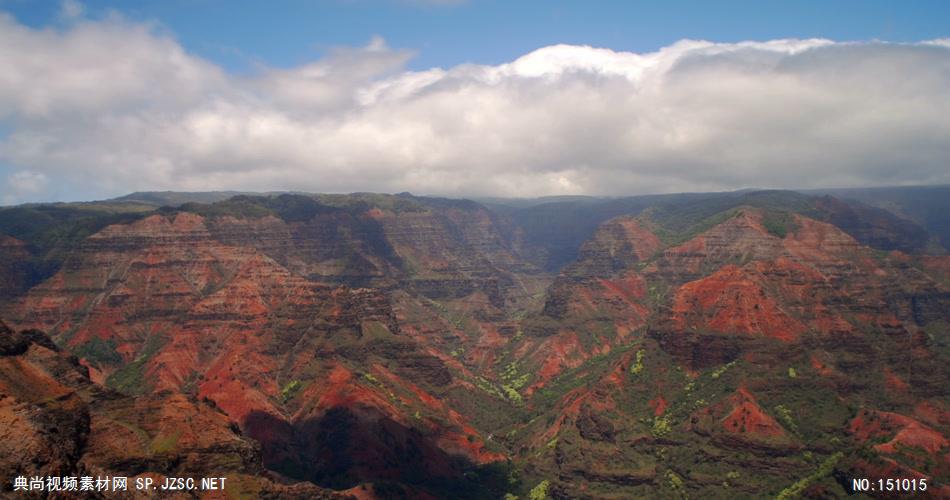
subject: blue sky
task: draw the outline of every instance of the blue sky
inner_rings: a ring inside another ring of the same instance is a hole
[[[409,68],[448,67],[463,63],[500,64],[538,48],[559,43],[605,47],[622,51],[649,52],[686,38],[725,42],[795,38],[829,38],[837,41],[874,40],[913,42],[950,36],[950,2],[941,0],[895,1],[873,0],[825,1],[818,0],[774,1],[635,1],[467,0],[293,0],[289,1],[195,0],[127,1],[90,0],[84,3],[87,16],[96,18],[112,9],[135,21],[157,21],[190,51],[234,71],[246,71],[258,64],[288,68],[315,59],[329,46],[363,46],[373,35],[383,36],[390,46],[418,51]],[[0,0],[0,6],[25,24],[38,27],[55,23],[61,5],[58,1]]]
[[[218,190],[342,192],[367,191],[463,196],[613,195],[762,188],[853,187],[950,184],[950,1],[863,1],[587,2],[456,0],[223,1],[0,0],[0,206],[31,201],[100,199],[143,190]]]

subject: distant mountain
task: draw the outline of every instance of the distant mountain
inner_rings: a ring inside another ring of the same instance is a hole
[[[919,186],[917,187],[894,187],[847,189],[832,189],[809,191],[807,193],[825,194],[846,200],[854,200],[889,211],[905,219],[913,221],[938,238],[941,245],[945,248],[950,248],[950,186]]]
[[[886,209],[873,207],[860,201],[821,201],[821,197],[789,191],[766,190],[758,191],[743,190],[734,192],[651,195],[617,198],[592,198],[572,199],[534,204],[521,203],[513,205],[495,203],[488,205],[495,211],[511,219],[524,233],[525,244],[536,250],[533,263],[550,270],[557,270],[574,259],[582,243],[591,237],[597,226],[607,220],[620,215],[637,214],[649,209],[677,231],[683,230],[691,223],[740,204],[770,209],[794,211],[834,223],[864,243],[885,250],[897,249],[913,253],[928,250],[937,253],[944,251],[938,246],[932,247],[928,231],[915,222]],[[940,221],[942,216],[937,209],[927,211],[932,220]],[[942,206],[946,200],[937,201],[934,196],[933,205]],[[943,228],[938,224],[933,224],[935,231]],[[928,206],[922,201],[921,207]]]
[[[165,206],[177,207],[186,203],[213,203],[226,200],[238,195],[259,194],[259,193],[232,191],[188,192],[162,191],[150,191],[146,192],[136,192],[126,195],[108,200],[106,202],[134,203],[138,203],[150,205],[158,207]]]

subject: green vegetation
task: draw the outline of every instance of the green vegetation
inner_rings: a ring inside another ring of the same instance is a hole
[[[648,287],[648,296],[652,305],[655,307],[665,304],[669,293],[669,286],[664,283],[651,283]],[[642,262],[638,265],[642,268],[648,266],[649,262]]]
[[[585,353],[602,352],[600,342],[616,341],[616,312],[607,308],[564,319],[532,324],[535,309],[519,324],[507,346],[500,348],[490,372],[473,359],[463,368],[453,361],[437,368],[451,372],[454,382],[473,382],[439,385],[428,382],[426,362],[400,373],[399,368],[412,342],[391,333],[382,322],[364,320],[360,340],[344,341],[322,321],[318,334],[294,345],[324,353],[332,345],[358,377],[361,385],[389,398],[426,440],[441,432],[427,429],[447,422],[443,412],[417,407],[407,387],[362,371],[378,363],[399,374],[419,375],[424,388],[456,411],[487,437],[486,446],[509,456],[530,478],[529,484],[493,488],[491,498],[545,498],[551,495],[577,493],[571,480],[584,481],[584,495],[624,498],[653,495],[682,496],[688,491],[713,496],[720,484],[737,487],[738,496],[753,491],[774,493],[784,484],[780,498],[796,496],[815,483],[834,486],[826,477],[841,457],[828,454],[837,449],[850,453],[853,445],[842,431],[858,405],[905,411],[876,392],[884,385],[880,369],[854,398],[836,391],[833,384],[808,384],[818,378],[809,367],[810,343],[800,350],[774,347],[779,342],[749,342],[748,349],[767,349],[744,363],[734,361],[707,369],[711,358],[692,365],[672,356],[657,314],[620,344],[613,342],[609,354],[597,355],[564,372],[534,393],[527,405],[522,394],[535,378],[537,357],[519,357],[560,326],[577,331]],[[417,198],[368,195],[335,196],[241,197],[217,204],[185,207],[208,214],[271,215],[302,222],[325,213],[359,216],[358,209],[385,204],[387,210],[428,210]],[[723,446],[721,426],[708,424],[720,409],[734,401],[732,395],[750,377],[759,377],[763,385],[751,384],[757,401],[796,437],[791,447],[785,439],[748,435],[752,446]],[[736,194],[695,208],[669,204],[652,213],[666,242],[681,238],[680,229],[692,235],[745,209],[723,206],[740,201],[754,205],[782,201],[782,196],[747,197]],[[501,318],[508,325],[516,323],[504,310],[481,317],[479,310],[460,306],[464,298],[444,303],[418,301],[411,295],[396,306],[425,312],[409,315],[416,322],[441,315],[455,327],[480,333],[479,324]],[[141,392],[148,381],[141,373],[162,340],[154,336],[140,348],[136,359],[109,378],[109,384],[125,392]],[[114,341],[92,340],[78,347],[74,352],[96,363],[121,365]],[[866,372],[865,354],[853,354],[830,343],[823,346],[843,376]],[[769,233],[781,237],[794,230],[792,215],[779,210],[766,212],[764,223]],[[279,398],[285,403],[299,397],[307,384],[285,372],[278,378]],[[460,359],[472,337],[446,335],[437,347]],[[141,445],[158,453],[178,447],[176,434],[141,439]],[[935,345],[946,346],[947,322],[938,320],[923,328]],[[649,300],[659,305],[670,300],[662,278],[650,277]],[[302,369],[295,367],[292,375],[306,381],[319,378],[321,358]],[[613,481],[621,474],[633,478],[642,471],[650,471],[649,484]],[[306,325],[297,325],[280,338],[282,342],[299,339]],[[581,479],[584,466],[604,481]],[[479,472],[466,470],[466,477],[475,489]],[[359,241],[362,236],[345,227],[338,232]],[[870,349],[885,351],[887,345],[869,339]],[[626,359],[630,375],[613,371]],[[555,425],[560,427],[547,443],[542,437]],[[197,373],[188,376],[186,388],[197,385]],[[794,454],[799,443],[810,451]],[[590,419],[594,408],[603,419]],[[929,473],[936,467],[931,463],[922,469]],[[519,344],[525,335],[531,344]],[[774,358],[772,349],[784,349]],[[699,412],[712,404],[711,412]]]
[[[377,321],[364,321],[361,328],[364,335],[368,340],[374,340],[391,339],[393,335],[384,323]]]
[[[146,340],[145,344],[136,358],[130,363],[116,371],[108,378],[107,385],[121,392],[128,394],[140,394],[145,392],[148,388],[144,378],[144,368],[146,364],[161,348],[166,342],[165,338],[155,335]]]
[[[258,218],[270,215],[276,216],[287,222],[306,222],[321,214],[349,214],[353,215],[363,213],[373,205],[372,201],[385,201],[388,195],[323,195],[281,194],[276,196],[238,195],[225,200],[212,203],[203,203],[191,202],[182,204],[176,208],[165,208],[164,211],[185,211],[208,217],[227,216],[242,218]]]
[[[116,352],[116,345],[113,339],[104,340],[95,336],[93,339],[75,348],[73,352],[79,357],[84,358],[89,361],[98,366],[105,365],[116,365],[122,362],[122,357]]]
[[[946,352],[950,350],[950,335],[945,334],[950,331],[950,322],[940,319],[941,320],[931,321],[924,326],[923,331],[934,344]]]
[[[264,198],[252,196],[241,195],[224,201],[210,204],[206,204],[191,202],[183,204],[176,209],[168,208],[162,210],[167,213],[173,213],[178,211],[191,212],[206,217],[232,216],[239,218],[258,218],[270,215],[276,215],[274,211],[266,207],[263,202]]]
[[[300,380],[295,379],[285,384],[281,391],[281,399],[284,404],[295,397],[297,393],[300,389],[302,385]]]
[[[639,375],[643,369],[643,360],[645,355],[645,351],[643,349],[639,349],[636,353],[635,363],[631,365],[630,369],[630,373],[634,375]]]
[[[501,377],[506,383],[509,386],[516,390],[519,390],[525,386],[530,377],[530,373],[520,374],[519,373],[518,361],[513,361],[508,364],[502,372]]]
[[[583,365],[579,367],[565,371],[539,391],[534,393],[531,401],[540,409],[546,409],[554,405],[557,400],[564,394],[573,389],[589,383],[593,380],[597,380],[601,376],[611,367],[611,363],[617,360],[624,353],[630,348],[618,348],[607,354],[594,356]]]
[[[797,433],[797,427],[795,423],[790,410],[785,406],[780,404],[774,407],[775,412],[778,416],[780,421],[790,430]]]
[[[501,388],[506,398],[513,403],[519,406],[524,404],[523,398],[519,392],[527,383],[530,378],[530,373],[520,374],[517,360],[507,364],[501,375],[502,383]]]
[[[158,436],[152,440],[150,448],[153,454],[159,454],[174,451],[178,444],[181,435],[181,431],[177,431],[164,436]]]
[[[788,212],[784,211],[775,211],[769,210],[764,212],[763,216],[762,223],[766,230],[771,234],[780,238],[784,238],[789,233],[796,229],[792,215]]]
[[[671,246],[681,244],[737,215],[738,211],[734,209],[728,209],[703,216],[698,215],[685,207],[667,207],[648,210],[650,219],[658,225],[653,230],[664,243]]]
[[[660,438],[668,436],[672,430],[669,413],[663,415],[654,417],[653,423],[651,431],[652,435],[657,438]]]
[[[25,272],[25,282],[21,284],[24,290],[52,276],[61,266],[69,253],[73,251],[81,241],[111,224],[130,223],[151,214],[152,207],[139,204],[103,203],[57,203],[42,205],[24,205],[0,209],[0,234],[11,236],[25,243],[30,257],[23,265]]]
[[[507,385],[502,385],[502,390],[506,398],[514,404],[521,407],[524,403],[523,398],[519,392],[513,388]]]
[[[767,190],[740,194],[698,195],[675,197],[664,203],[658,203],[646,211],[650,217],[661,229],[656,233],[666,244],[679,244],[738,214],[740,210],[736,207],[747,206],[762,209],[764,213],[763,225],[771,233],[782,238],[789,232],[795,230],[792,214],[795,213],[815,217],[820,214],[814,205],[814,199],[806,195],[789,191]]]
[[[671,470],[667,470],[665,475],[667,479],[668,485],[671,489],[675,491],[681,491],[684,487],[684,483],[682,479],[675,472]]]
[[[473,380],[475,386],[486,393],[499,399],[506,399],[506,396],[500,391],[498,387],[494,385],[491,381],[479,376]]]
[[[530,490],[529,495],[529,500],[545,500],[549,498],[548,492],[550,485],[549,480],[544,480]]]
[[[728,369],[732,367],[736,364],[737,360],[734,360],[730,362],[717,368],[711,372],[710,377],[715,380],[720,378]]]
[[[362,378],[371,383],[374,385],[382,387],[382,383],[379,381],[377,377],[370,373],[362,373]]]
[[[448,200],[436,198],[417,197],[410,195],[394,195],[374,193],[354,193],[352,194],[316,194],[311,196],[320,203],[327,206],[346,209],[353,211],[364,211],[371,207],[377,207],[384,210],[396,213],[421,213],[429,210],[428,205],[437,205],[441,202],[465,202],[465,200]]]
[[[785,500],[799,497],[810,484],[828,475],[833,471],[835,466],[838,462],[844,456],[844,452],[836,452],[825,460],[816,471],[806,477],[801,479],[790,486],[784,489],[777,495],[776,500]]]

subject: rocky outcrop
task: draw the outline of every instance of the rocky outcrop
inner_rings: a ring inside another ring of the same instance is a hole
[[[0,475],[6,478],[35,475],[61,475],[76,468],[85,446],[90,426],[88,405],[77,393],[87,382],[84,371],[75,358],[70,359],[49,348],[50,342],[38,332],[23,334],[13,331],[0,321],[0,430]]]
[[[551,287],[543,311],[546,316],[562,319],[568,316],[600,311],[604,308],[613,309],[636,308],[643,300],[646,293],[645,284],[637,273],[638,265],[653,256],[661,246],[660,239],[638,219],[630,217],[618,217],[603,224],[595,233],[592,239],[582,246],[578,260],[563,270]]]
[[[657,259],[644,269],[644,273],[655,276],[668,283],[676,285],[697,279],[716,271],[726,264],[743,264],[753,260],[773,259],[785,254],[781,238],[769,233],[763,224],[763,215],[761,211],[750,207],[740,207],[731,212],[726,220],[684,243],[664,250]]]
[[[275,260],[295,274],[327,282],[357,286],[407,287],[433,299],[465,297],[476,291],[485,292],[496,306],[502,305],[512,281],[511,271],[530,270],[513,254],[501,232],[500,222],[481,206],[471,203],[406,196],[389,197],[374,195],[363,198],[359,195],[341,199],[317,200],[305,196],[283,195],[275,199],[247,199],[266,207],[277,207],[278,214],[259,217],[239,217],[228,215],[209,217],[206,223],[214,238],[229,245],[254,248]],[[284,209],[289,205],[298,206],[292,213]]]
[[[683,484],[698,494],[725,487],[752,494],[774,494],[800,480],[791,470],[816,468],[800,458],[819,456],[829,465],[841,460],[842,472],[857,463],[832,452],[856,447],[839,443],[854,417],[849,407],[859,401],[909,409],[941,396],[930,380],[946,380],[945,354],[933,343],[948,320],[947,290],[940,259],[874,252],[834,225],[795,214],[780,214],[740,206],[712,219],[719,222],[684,242],[638,255],[634,241],[620,257],[610,251],[617,229],[601,231],[583,248],[581,260],[564,270],[549,291],[543,315],[557,320],[548,324],[529,317],[525,325],[538,321],[542,336],[525,338],[525,352],[545,360],[525,392],[541,402],[546,388],[578,383],[554,404],[526,442],[538,468],[559,479],[550,488],[570,497],[596,496],[619,487],[632,497]],[[901,456],[898,450],[943,448],[946,424],[914,426],[877,437],[892,445],[874,452],[913,476],[923,464]],[[627,472],[657,463],[631,450],[654,451],[662,447],[651,489],[638,490],[647,483],[617,483],[587,472],[601,463],[622,464]],[[641,327],[609,351],[600,332],[611,331],[618,337],[632,324]],[[807,490],[813,493],[841,491],[828,468],[822,480]],[[943,410],[929,407],[922,413],[934,423]],[[939,485],[946,471],[930,476]]]
[[[635,268],[638,263],[647,261],[663,246],[659,238],[638,218],[623,216],[607,221],[599,227],[592,238],[581,247],[577,261],[565,270],[563,274],[584,277],[609,277]]]
[[[232,246],[254,248],[278,262],[295,274],[324,281],[360,286],[378,282],[399,274],[401,263],[398,257],[387,243],[382,227],[370,216],[351,213],[338,208],[328,207],[308,219],[287,221],[273,215],[256,218],[230,216],[210,217],[207,222],[209,230],[216,240]]]
[[[161,394],[132,398],[99,387],[89,379],[87,369],[79,364],[78,360],[55,349],[49,338],[39,331],[14,332],[0,321],[0,340],[3,350],[0,356],[0,448],[0,476],[8,480],[18,476],[121,476],[133,478],[147,476],[159,480],[164,477],[226,477],[250,491],[265,491],[277,498],[293,498],[298,490],[274,482],[263,468],[258,446],[240,434],[228,417],[210,405],[179,394]],[[334,498],[333,493],[313,486],[303,488],[316,498]]]
[[[827,468],[838,467],[805,490],[810,494],[843,495],[831,476],[866,463],[944,481],[948,472],[932,464],[946,455],[945,342],[950,296],[942,257],[876,251],[831,223],[776,209],[722,204],[722,213],[649,211],[606,221],[557,277],[538,273],[517,254],[516,230],[475,203],[425,198],[361,195],[239,197],[223,203],[166,209],[97,231],[67,252],[57,273],[3,308],[19,332],[0,332],[0,422],[24,435],[29,461],[0,448],[2,466],[22,471],[118,471],[131,475],[206,475],[224,471],[239,478],[243,495],[302,497],[328,495],[321,487],[368,496],[500,497],[506,492],[523,494],[546,480],[548,494],[573,498],[674,496],[684,492],[697,497],[729,491],[739,496],[774,495]]]
[[[793,318],[783,310],[778,301],[767,293],[763,286],[749,270],[732,265],[727,265],[708,277],[688,283],[679,288],[674,296],[671,313],[673,320],[671,327],[679,331],[697,330],[747,336],[760,336],[774,338],[786,342],[796,340],[806,329],[805,325]]]
[[[771,452],[788,453],[797,450],[801,447],[774,418],[762,409],[753,395],[745,388],[739,388],[736,392],[719,402],[695,412],[690,418],[689,427],[694,432],[707,436],[724,446],[742,449],[748,447],[765,449]]]
[[[681,286],[674,293],[669,310],[661,319],[656,330],[691,337],[712,332],[728,335],[772,337],[786,342],[798,339],[808,331],[827,336],[848,336],[867,327],[900,335],[946,315],[935,308],[947,306],[947,290],[935,280],[897,259],[876,257],[854,239],[832,225],[799,216],[793,218],[795,229],[782,238],[772,235],[766,236],[767,244],[754,242],[762,238],[761,234],[755,235],[752,242],[733,242],[730,252],[722,253],[725,246],[719,245],[718,270],[709,275]],[[717,226],[680,247],[702,247],[709,233],[719,234],[724,231]],[[721,225],[754,227],[755,216],[745,216],[745,223],[727,221]],[[740,254],[733,251],[746,245],[769,250]],[[645,272],[649,278],[658,279],[662,264]],[[667,344],[677,344],[683,341],[666,339]],[[702,260],[708,263],[711,255],[703,254]],[[729,262],[748,261],[740,267]],[[668,250],[662,255],[664,260],[671,256]]]
[[[849,422],[848,431],[857,442],[869,447],[876,457],[854,461],[854,468],[860,472],[873,474],[880,473],[896,474],[901,477],[918,478],[927,478],[932,484],[932,491],[938,496],[947,492],[947,486],[939,484],[939,478],[946,477],[950,470],[950,441],[942,433],[911,417],[896,413],[864,408]]]
[[[401,335],[389,298],[378,289],[326,285],[295,274],[256,247],[228,245],[216,239],[205,216],[185,212],[147,217],[133,224],[110,226],[91,237],[55,276],[32,291],[15,309],[20,326],[44,327],[100,375],[111,388],[140,396],[131,407],[125,402],[109,411],[158,417],[170,406],[175,416],[210,425],[235,423],[246,435],[261,443],[261,457],[267,466],[287,476],[340,488],[342,476],[346,487],[374,480],[390,480],[400,475],[389,465],[409,447],[428,450],[412,468],[440,467],[450,462],[457,465],[437,470],[444,476],[460,475],[468,468],[502,457],[485,451],[482,436],[448,406],[431,407],[425,401],[436,399],[427,390],[447,390],[454,379],[441,360]],[[349,415],[379,441],[363,443],[379,451],[381,462],[362,455],[362,446],[337,450],[334,460],[315,460],[325,445],[313,439],[339,415]],[[351,374],[340,391],[348,395],[327,399],[316,388],[333,389],[317,381],[323,373],[332,381],[339,369]],[[117,460],[128,467],[149,469],[166,458],[132,449],[132,455]],[[221,422],[206,422],[215,416],[189,412],[187,398],[210,401],[223,413]],[[179,435],[158,421],[154,439],[201,443],[201,436]],[[222,460],[233,463],[256,460],[217,443]],[[377,363],[392,366],[391,378],[381,379],[367,369]],[[121,427],[105,426],[94,437],[116,433],[131,438]],[[405,394],[399,405],[390,399]]]

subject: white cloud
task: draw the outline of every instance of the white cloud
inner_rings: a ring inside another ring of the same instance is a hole
[[[782,40],[728,44],[685,40],[651,53],[640,54],[569,45],[547,46],[501,66],[468,65],[423,71],[405,71],[411,52],[391,49],[377,37],[361,48],[338,48],[317,60],[291,69],[263,69],[252,77],[232,75],[184,50],[173,38],[151,27],[116,18],[99,21],[80,20],[60,29],[30,29],[3,15],[0,20],[0,122],[8,132],[0,141],[0,163],[47,177],[46,191],[30,192],[10,182],[0,188],[1,195],[25,200],[49,192],[113,195],[140,189],[208,189],[413,192],[452,195],[622,194],[763,187],[807,187],[950,182],[950,97],[950,49],[943,39],[916,44],[840,43],[824,40]]]
[[[8,189],[2,196],[3,204],[13,204],[36,195],[40,195],[45,194],[49,182],[49,178],[45,174],[31,171],[18,171],[6,177],[6,182]]]
[[[950,38],[943,38],[939,39],[936,39],[923,42],[924,44],[928,44],[946,47],[950,47]]]
[[[60,5],[59,18],[66,21],[72,21],[82,17],[85,10],[84,5],[76,0],[63,0]]]

